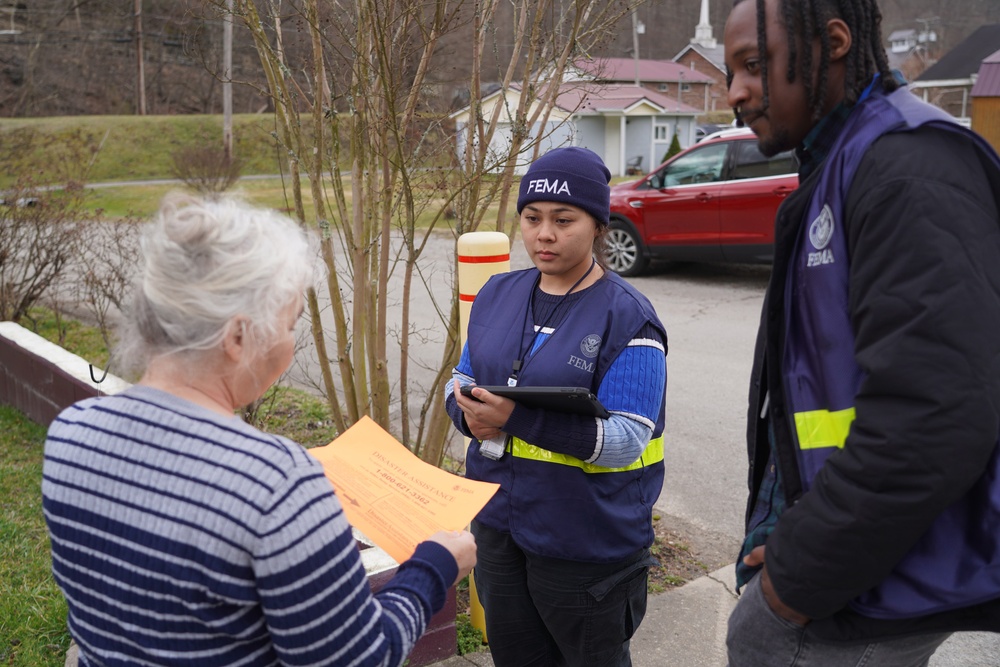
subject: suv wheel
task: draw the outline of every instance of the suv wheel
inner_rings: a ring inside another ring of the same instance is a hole
[[[606,256],[608,267],[616,273],[626,277],[639,275],[647,266],[649,259],[637,232],[631,224],[614,219],[610,222],[607,240],[607,252]]]

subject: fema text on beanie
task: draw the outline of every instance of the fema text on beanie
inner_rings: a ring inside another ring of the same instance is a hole
[[[551,150],[533,162],[520,183],[517,211],[519,215],[526,204],[538,201],[567,203],[579,207],[593,216],[599,225],[608,225],[610,209],[610,173],[600,157],[594,152],[584,147],[563,147]]]

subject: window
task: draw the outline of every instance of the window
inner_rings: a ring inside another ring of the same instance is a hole
[[[786,151],[767,159],[759,150],[756,141],[739,141],[736,147],[736,164],[731,175],[731,179],[759,178],[791,174],[797,172],[797,162],[793,151]]]
[[[670,136],[670,125],[654,125],[654,141],[665,141],[669,140]]]
[[[648,181],[651,186],[657,188],[664,188],[683,185],[712,182],[720,180],[728,148],[728,143],[718,143],[693,150],[676,159],[667,165]]]
[[[669,85],[666,83],[662,83],[658,84],[658,91],[661,92],[668,92],[669,90]]]

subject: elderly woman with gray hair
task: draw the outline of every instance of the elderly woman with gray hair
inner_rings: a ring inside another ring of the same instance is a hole
[[[53,573],[69,604],[69,628],[80,648],[80,665],[401,665],[433,614],[442,608],[448,588],[475,564],[475,544],[469,532],[439,532],[421,544],[386,587],[372,596],[349,524],[320,464],[295,442],[259,431],[234,416],[234,411],[258,398],[291,364],[303,293],[314,277],[312,253],[301,229],[286,217],[237,202],[168,198],[142,241],[143,264],[121,349],[145,369],[138,384],[118,395],[83,401],[65,410],[50,427],[45,448],[43,503],[52,543]]]

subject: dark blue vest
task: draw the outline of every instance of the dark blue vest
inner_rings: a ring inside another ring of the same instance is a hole
[[[981,138],[956,124],[949,115],[916,99],[909,91],[902,89],[888,95],[873,93],[854,109],[824,165],[790,259],[784,305],[787,328],[782,364],[785,395],[794,420],[794,435],[803,490],[807,491],[828,457],[845,443],[854,418],[854,399],[864,377],[854,358],[854,336],[848,310],[849,255],[842,208],[858,165],[871,144],[882,135],[929,125],[972,136],[1000,167],[995,153]],[[879,586],[851,602],[853,609],[869,617],[905,619],[967,606],[1000,596],[1000,531],[988,531],[981,515],[988,511],[1000,516],[1000,459],[995,451],[988,472],[965,497],[947,510]],[[969,528],[980,528],[979,534],[971,534]]]
[[[478,441],[471,442],[466,461],[467,477],[501,484],[501,488],[476,519],[499,531],[511,533],[520,547],[538,555],[588,562],[611,562],[623,559],[652,543],[652,507],[661,490],[664,476],[662,445],[664,410],[662,403],[651,443],[641,459],[627,468],[603,468],[537,446],[516,439],[501,460],[494,461],[478,454]],[[608,368],[647,322],[663,329],[649,301],[616,275],[608,272],[568,311],[555,330],[518,372],[518,386],[579,386],[597,390]],[[533,341],[535,324],[527,308],[539,273],[534,269],[494,275],[478,294],[472,308],[468,330],[469,355],[477,385],[506,384],[514,360],[523,357],[521,348]],[[592,363],[579,363],[570,358],[587,359]]]

